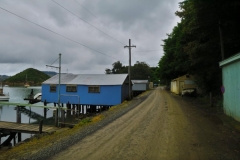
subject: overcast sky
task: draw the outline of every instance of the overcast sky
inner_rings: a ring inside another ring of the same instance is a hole
[[[162,40],[167,38],[166,34],[171,32],[173,28],[180,20],[174,14],[179,8],[179,2],[183,0],[66,0],[0,0],[0,75],[7,75],[12,76],[28,68],[34,68],[43,71],[59,71],[56,69],[50,68],[45,65],[51,65],[58,66],[58,57],[60,52],[62,55],[62,72],[81,74],[104,74],[106,67],[111,69],[114,62],[119,61],[124,65],[128,65],[129,59],[129,50],[123,46],[127,46],[131,38],[132,45],[136,45],[136,48],[132,48],[132,65],[138,61],[147,63],[152,67],[156,67],[163,54],[162,46]]]

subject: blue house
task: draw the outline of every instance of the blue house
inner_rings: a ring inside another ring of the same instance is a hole
[[[128,96],[128,74],[61,74],[60,95],[60,103],[65,103],[87,105],[92,105],[96,106],[100,105],[105,106],[111,106],[119,104],[123,102]],[[58,103],[59,75],[55,75],[42,83],[42,102],[51,103]]]

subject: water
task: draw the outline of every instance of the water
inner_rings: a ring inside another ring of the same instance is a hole
[[[33,88],[33,94],[41,93],[41,86],[38,87],[30,87],[26,88],[22,87],[4,87],[3,89],[4,93],[9,93],[10,97],[9,102],[19,103],[23,103],[26,104],[29,102],[23,99],[27,97],[29,97],[28,96]],[[0,121],[16,122],[17,117],[16,116],[16,112],[15,107],[17,106],[3,105],[0,104]],[[24,123],[37,123],[38,121],[37,119],[29,118],[32,116],[26,113],[21,113],[21,122]],[[40,119],[43,117],[43,108],[31,107],[25,107],[26,111],[31,111],[31,114],[35,113],[38,114]],[[47,118],[53,117],[53,112],[52,110],[48,110],[47,113]],[[22,140],[23,140],[32,136],[31,134],[22,134]],[[36,105],[41,106],[43,106],[43,103],[41,102],[37,103],[36,104]],[[1,140],[3,143],[6,138],[7,137],[5,137],[4,136]],[[51,104],[47,106],[53,106]]]

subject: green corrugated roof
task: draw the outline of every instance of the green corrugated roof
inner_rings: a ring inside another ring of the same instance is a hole
[[[240,53],[237,54],[224,60],[220,62],[219,63],[220,68],[221,67],[228,64],[233,62],[237,60],[240,60]]]

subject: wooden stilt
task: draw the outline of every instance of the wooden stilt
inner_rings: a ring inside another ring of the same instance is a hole
[[[46,119],[47,115],[47,108],[44,108],[44,119]]]
[[[77,104],[77,114],[79,117],[80,113],[80,104]]]
[[[39,124],[39,134],[42,134],[42,130],[43,120],[41,120]]]
[[[62,128],[65,127],[65,112],[62,108],[61,113],[61,126]]]
[[[15,135],[13,140],[14,142],[14,147],[16,144],[16,136]],[[1,141],[0,143],[1,145]]]
[[[55,126],[58,127],[58,108],[56,106],[55,115]]]
[[[71,116],[70,115],[70,106],[69,101],[66,106],[67,106],[67,117]]]
[[[17,117],[17,123],[21,123],[21,117],[20,106],[17,106],[16,109],[17,114],[16,112],[17,116],[16,114]],[[21,133],[17,133],[18,135],[18,142],[21,142],[22,137],[21,139]]]

